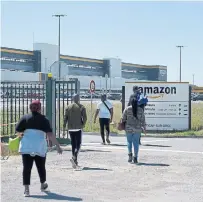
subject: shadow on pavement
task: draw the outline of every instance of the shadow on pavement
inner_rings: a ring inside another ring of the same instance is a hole
[[[172,146],[165,145],[161,145],[147,144],[142,144],[142,146],[156,147],[164,147],[162,148],[166,147],[170,147]]]
[[[31,198],[42,199],[49,200],[53,200],[53,199],[57,200],[68,201],[82,201],[82,199],[80,198],[75,197],[67,196],[62,195],[50,192],[46,192],[45,191],[46,195],[31,195]]]
[[[81,149],[80,152],[92,152],[105,153],[109,153],[112,151],[100,150],[86,149]],[[63,149],[63,151],[71,151],[71,149]]]
[[[101,171],[113,171],[111,169],[99,168],[89,167],[85,167],[81,170],[89,171],[88,170],[92,171],[90,170]]]
[[[159,163],[161,164],[157,163],[139,163],[135,165],[142,166],[152,166],[163,167],[167,167],[171,165],[167,164],[163,164]]]
[[[115,144],[111,143],[110,146],[123,146],[127,147],[127,144]]]

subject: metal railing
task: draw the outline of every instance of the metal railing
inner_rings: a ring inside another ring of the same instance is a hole
[[[33,100],[40,100],[42,104],[42,113],[45,114],[45,99],[46,99],[45,95],[46,87],[45,82],[1,82],[1,103],[0,107],[1,125],[1,136],[11,134],[9,135],[13,135],[15,131],[15,127],[16,123],[20,118],[23,115],[29,112],[29,105],[32,101]]]

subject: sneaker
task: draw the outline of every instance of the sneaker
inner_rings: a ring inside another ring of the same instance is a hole
[[[107,136],[106,141],[109,145],[111,143],[109,139],[109,137],[108,138]]]
[[[136,165],[138,162],[138,161],[137,157],[135,157],[134,156],[133,161]]]
[[[77,166],[75,161],[72,157],[70,160],[71,164],[72,162],[72,166],[75,170],[77,167]]]
[[[76,166],[78,167],[78,163],[77,159],[75,160],[74,161]]]
[[[25,186],[24,197],[29,197],[30,195],[29,186]]]
[[[48,189],[48,184],[46,183],[42,183],[41,186],[41,191],[46,191],[47,187]]]
[[[104,142],[100,143],[103,145],[106,145],[106,143]]]
[[[130,163],[131,163],[133,159],[132,154],[133,153],[127,155],[129,156],[128,161]]]

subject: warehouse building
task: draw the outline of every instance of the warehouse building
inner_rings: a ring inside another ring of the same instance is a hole
[[[102,89],[106,87],[111,90],[119,90],[126,80],[129,81],[141,80],[150,81],[167,81],[167,67],[159,65],[142,65],[129,63],[121,61],[121,59],[117,58],[111,58],[97,59],[65,55],[61,54],[60,56],[61,74],[61,80],[65,80],[73,78],[79,78],[81,85],[81,89],[89,89],[89,83],[91,80],[95,80],[96,88]],[[2,81],[12,81],[16,80],[25,81],[31,81],[30,78],[42,80],[46,79],[46,74],[51,72],[56,79],[58,79],[59,72],[58,53],[58,46],[44,43],[33,43],[33,50],[26,50],[3,47],[1,47],[1,71]],[[16,73],[21,76],[16,77]]]

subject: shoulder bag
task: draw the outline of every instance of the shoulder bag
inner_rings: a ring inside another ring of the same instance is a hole
[[[103,103],[105,105],[111,115],[111,111],[108,106],[105,102],[104,100]]]

